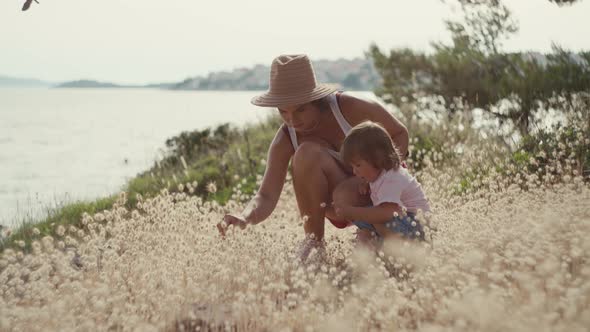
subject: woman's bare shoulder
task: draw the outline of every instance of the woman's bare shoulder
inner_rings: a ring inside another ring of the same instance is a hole
[[[375,101],[350,95],[350,94],[343,93],[339,95],[338,100],[339,106],[342,113],[346,120],[353,126],[367,120],[374,120],[388,112],[382,105]]]
[[[277,130],[269,148],[269,154],[271,154],[271,157],[276,156],[280,158],[290,158],[294,152],[294,148],[291,142],[291,138],[289,137],[287,129],[283,123]]]

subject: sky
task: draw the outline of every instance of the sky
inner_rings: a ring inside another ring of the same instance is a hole
[[[360,2],[350,2],[330,0],[305,0],[289,1],[267,0],[232,1],[170,0],[39,0],[26,12],[21,11],[23,0],[0,0],[0,75],[60,82],[81,79],[93,79],[124,84],[141,84],[180,81],[188,77],[260,64],[269,65],[275,56],[286,53],[306,53],[313,59],[332,59],[362,57],[372,42],[384,49],[408,47],[429,52],[431,41],[450,40],[443,24],[444,19],[458,14],[452,0],[367,0]],[[552,41],[575,51],[590,50],[590,0],[584,0],[572,6],[559,7],[547,0],[504,0],[520,23],[520,32],[505,44],[505,51],[550,51]]]

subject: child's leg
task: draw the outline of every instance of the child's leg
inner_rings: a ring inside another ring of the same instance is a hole
[[[372,232],[370,230],[358,228],[356,232],[356,240],[360,243],[367,243],[371,241],[374,237],[372,234]]]
[[[415,214],[409,213],[405,216],[398,216],[394,218],[388,223],[384,224],[386,231],[379,234],[389,234],[386,236],[392,236],[401,237],[405,239],[412,239],[425,240],[423,228],[421,224],[415,219]]]
[[[366,249],[373,250],[377,247],[379,240],[379,236],[374,226],[368,223],[360,221],[354,221],[353,224],[355,224],[358,228],[356,233],[356,237],[357,245]]]
[[[398,240],[403,241],[407,239],[401,234],[396,232],[392,232],[390,229],[386,228],[384,231],[382,238],[383,238],[383,241]]]
[[[392,230],[388,228],[386,224],[369,224],[361,221],[362,225],[359,225],[359,222],[352,222],[359,227],[357,234],[357,240],[361,240],[361,237],[367,241],[378,240],[381,238],[387,238],[393,236],[397,236]]]
[[[374,227],[376,231],[379,236],[386,237],[391,231],[387,228],[385,224],[373,224]]]
[[[376,250],[380,245],[380,241],[377,235],[373,235],[376,233],[366,229],[361,229],[359,228],[356,233],[356,242],[355,246],[357,249],[362,248],[367,250],[372,251]]]

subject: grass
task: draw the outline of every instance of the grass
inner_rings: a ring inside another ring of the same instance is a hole
[[[387,242],[380,252],[366,252],[353,244],[354,230],[325,226],[325,252],[317,251],[306,266],[295,259],[296,250],[305,240],[292,183],[288,181],[275,211],[264,223],[242,229],[230,228],[222,241],[215,226],[227,211],[238,211],[244,204],[234,200],[237,191],[256,186],[259,176],[231,178],[237,184],[226,207],[213,200],[226,194],[221,187],[204,201],[195,195],[164,190],[150,198],[144,198],[134,211],[120,208],[123,201],[117,196],[114,208],[93,218],[84,215],[82,225],[69,227],[65,236],[48,237],[32,241],[31,254],[18,250],[5,250],[0,259],[0,330],[63,330],[75,325],[79,330],[151,330],[174,331],[219,330],[246,331],[382,331],[402,330],[461,331],[537,331],[541,330],[582,331],[587,327],[590,280],[588,235],[590,231],[589,187],[579,174],[573,177],[575,159],[547,156],[547,168],[561,169],[554,179],[530,170],[521,154],[495,151],[484,141],[455,148],[455,141],[448,137],[446,149],[460,152],[454,160],[442,160],[426,152],[420,180],[435,213],[421,216],[429,241],[422,244]],[[458,195],[452,191],[468,175],[470,189]],[[67,214],[77,216],[88,207],[80,206]],[[231,160],[232,149],[227,149],[226,161]],[[187,163],[189,178],[193,163]]]
[[[244,201],[257,189],[259,179],[257,175],[263,173],[267,148],[281,121],[276,117],[270,117],[263,122],[240,129],[234,128],[226,124],[216,128],[185,132],[167,140],[168,154],[163,160],[154,163],[152,167],[128,181],[122,190],[129,195],[125,207],[130,211],[136,208],[139,196],[146,199],[155,197],[165,190],[171,193],[183,192],[190,196],[196,195],[205,200],[214,200],[222,205],[231,200]],[[487,145],[498,143],[501,139],[481,141],[473,130],[457,129],[461,123],[450,121],[441,125],[419,122],[402,114],[400,119],[406,124],[412,136],[410,144],[411,155],[409,164],[419,179],[422,174],[422,169],[428,166],[445,167],[449,165],[461,170],[462,175],[454,186],[453,195],[464,195],[483,188],[477,177],[488,176],[491,169],[488,162],[476,161],[468,165],[462,162],[465,156],[462,150],[464,146]],[[525,168],[532,173],[543,167],[551,156],[564,160],[568,158],[575,160],[578,174],[583,175],[586,180],[590,177],[590,145],[585,143],[590,137],[587,128],[570,126],[554,128],[553,132],[543,131],[524,137],[514,151],[507,153],[498,148],[496,154],[489,154],[489,158],[509,158],[504,163],[493,162],[496,173],[507,175],[509,169],[519,171]],[[0,252],[7,248],[23,246],[26,252],[30,252],[32,239],[52,234],[57,225],[79,225],[83,213],[93,214],[111,209],[116,199],[116,195],[87,202],[74,202],[57,209],[49,209],[44,220],[29,220],[21,224],[9,237],[0,243]],[[216,190],[211,193],[210,184],[215,184]],[[35,228],[39,231],[39,235],[34,236]],[[558,171],[553,168],[552,173],[556,176]],[[238,196],[234,188],[240,191]]]
[[[72,225],[78,227],[81,225],[81,220],[84,213],[92,214],[111,209],[116,199],[116,196],[112,196],[103,198],[90,202],[81,201],[67,204],[60,208],[54,209],[49,209],[47,217],[43,220],[39,222],[30,221],[20,225],[8,239],[9,240],[0,244],[0,248],[2,251],[7,248],[20,246],[26,252],[30,252],[31,248],[31,242],[46,235],[54,236],[56,227],[60,225],[67,226]],[[35,235],[35,229],[40,233]]]

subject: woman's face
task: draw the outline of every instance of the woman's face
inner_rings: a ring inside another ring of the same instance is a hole
[[[282,106],[278,107],[279,112],[284,122],[289,126],[293,127],[296,131],[301,132],[309,131],[314,129],[318,124],[320,120],[320,112],[319,108],[311,103],[307,103],[300,105],[294,105]]]

